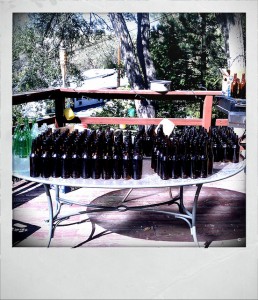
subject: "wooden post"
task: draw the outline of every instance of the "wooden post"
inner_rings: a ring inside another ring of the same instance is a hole
[[[62,77],[62,87],[65,87],[66,83],[65,85],[66,77],[66,70],[67,60],[66,47],[65,49],[64,45],[62,41],[60,47],[59,52],[60,62]]]
[[[63,114],[65,106],[65,98],[60,92],[59,94],[55,99],[55,108],[56,122],[59,128],[64,126],[64,118]]]
[[[120,87],[121,70],[121,38],[119,39],[118,50],[118,55],[117,60],[118,58],[117,66],[118,64],[117,73],[117,87]]]
[[[213,96],[205,96],[203,108],[203,112],[202,125],[208,131],[211,125],[212,113]]]

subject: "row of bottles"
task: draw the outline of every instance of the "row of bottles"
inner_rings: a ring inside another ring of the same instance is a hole
[[[115,179],[142,179],[143,156],[151,157],[151,167],[162,179],[191,178],[205,178],[213,173],[213,162],[230,162],[235,163],[239,162],[239,153],[240,149],[237,136],[231,127],[211,127],[209,131],[202,127],[188,127],[176,128],[168,137],[164,134],[162,124],[155,132],[155,126],[151,125],[145,133],[144,127],[133,136],[129,130],[124,133],[120,130],[114,131],[109,129],[87,130],[80,132],[75,129],[72,133],[68,129],[62,133],[58,128],[54,132],[48,130],[38,135],[32,142],[32,149],[30,157],[30,176],[35,177],[41,176],[45,178],[52,177],[72,178]]]
[[[232,128],[224,127],[219,127],[210,128],[209,134],[204,127],[197,128],[195,127],[185,127],[181,130],[172,132],[169,137],[164,135],[162,125],[158,130],[154,145],[152,152],[151,163],[152,169],[164,180],[182,178],[205,178],[213,174],[213,162],[231,162],[235,163],[239,162],[239,148],[238,137],[234,132]]]
[[[81,132],[75,130],[71,133],[67,130],[61,133],[57,128],[52,134],[40,135],[32,142],[32,149],[30,157],[30,177],[36,177],[41,176],[45,178],[52,177],[70,178],[117,179],[141,179],[142,175],[143,152],[141,132],[135,138],[134,144],[132,141],[132,136],[129,130],[124,137],[122,131],[114,132],[109,129],[105,131],[101,129],[91,131],[85,130]]]

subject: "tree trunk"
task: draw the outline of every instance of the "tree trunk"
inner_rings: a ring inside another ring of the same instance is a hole
[[[124,18],[121,13],[110,13],[109,16],[117,37],[121,40],[121,54],[130,86],[134,89],[144,89],[148,88],[149,81],[153,79],[155,75],[155,70],[150,56],[149,49],[149,33],[150,27],[149,18],[149,14],[137,14],[138,24],[137,47],[137,54],[134,46]],[[151,102],[143,98],[136,99],[135,103],[137,115],[139,117],[155,117],[155,110]]]
[[[206,14],[201,14],[201,20],[202,18],[201,25],[202,36],[201,47],[201,75],[202,83],[201,81],[202,86],[206,87],[207,85],[205,81],[206,76],[207,60],[207,53],[206,36]]]
[[[147,90],[149,87],[150,81],[156,78],[156,72],[149,50],[150,27],[149,14],[147,13],[137,13],[138,30],[137,33],[137,52],[139,61],[143,75],[144,82],[144,86]],[[135,102],[137,114],[140,117],[155,117],[155,110],[152,104],[152,101],[143,99],[141,100],[136,100]]]
[[[121,55],[124,61],[124,65],[126,70],[126,72],[130,86],[134,89],[144,89],[144,84],[139,65],[136,58],[136,52],[130,35],[125,21],[122,13],[110,13],[109,16],[111,22],[117,36],[120,41],[121,38]]]
[[[230,69],[232,75],[237,72],[238,78],[240,78],[241,74],[246,72],[245,52],[244,41],[243,31],[242,16],[240,13],[234,13],[232,14],[219,14],[219,18],[222,22],[222,28],[224,36],[225,42],[225,49],[227,54],[228,62],[228,69]]]
[[[137,42],[137,51],[140,64],[143,73],[145,88],[149,88],[149,82],[154,79],[156,78],[156,71],[153,64],[150,53],[149,49],[150,27],[149,14],[147,13],[138,13],[137,16],[138,25]]]

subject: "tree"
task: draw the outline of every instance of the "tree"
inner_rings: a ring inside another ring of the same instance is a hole
[[[13,38],[13,88],[14,92],[18,92],[61,85],[61,77],[59,57],[59,48],[62,42],[64,42],[69,58],[67,66],[69,76],[80,83],[83,79],[80,70],[76,64],[72,59],[75,54],[76,49],[93,45],[100,41],[104,35],[103,23],[101,26],[93,17],[87,21],[82,14],[65,13],[41,13],[37,14],[28,14],[26,19],[21,23],[15,22]],[[15,14],[14,19],[18,18],[20,14]]]
[[[148,88],[150,80],[154,79],[156,72],[151,57],[149,49],[150,23],[149,18],[149,14],[145,13],[137,13],[137,50],[136,50],[131,36],[126,24],[124,16],[122,13],[110,13],[109,16],[116,35],[119,40],[121,40],[121,52],[129,83],[131,88],[136,89],[144,89]],[[150,100],[143,99],[136,99],[135,104],[138,117],[155,117],[155,110]]]
[[[157,27],[152,29],[151,34],[151,47],[150,49],[157,72],[157,77],[171,80],[173,90],[190,90],[205,89],[212,90],[221,89],[221,74],[219,69],[226,66],[226,57],[223,45],[223,38],[220,25],[217,20],[215,14],[211,13],[206,14],[198,13],[174,13],[172,14],[162,14]],[[173,101],[173,106],[166,102],[159,102],[158,117],[168,116],[175,117],[201,117],[202,110],[200,106],[203,102],[198,98],[192,104],[188,105],[183,101]]]

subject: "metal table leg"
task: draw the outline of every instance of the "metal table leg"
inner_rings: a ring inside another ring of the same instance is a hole
[[[195,194],[193,206],[192,213],[192,222],[191,233],[196,244],[199,246],[198,239],[197,241],[196,228],[196,215],[197,207],[197,203],[202,186],[202,184],[198,184],[200,185],[197,185],[197,189]]]
[[[49,237],[48,246],[49,248],[50,244],[53,234],[53,219],[54,221],[53,212],[53,207],[52,200],[50,192],[50,185],[48,184],[44,184],[44,186],[47,198],[48,203],[49,215],[49,221],[48,219],[49,225]]]

